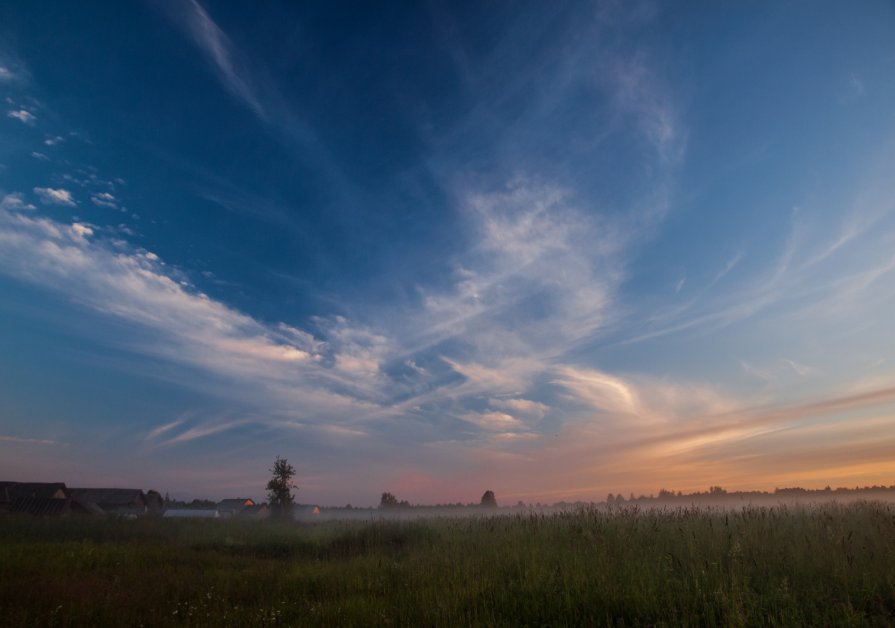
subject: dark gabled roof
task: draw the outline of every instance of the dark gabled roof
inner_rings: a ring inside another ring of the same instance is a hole
[[[118,506],[123,507],[129,507],[137,505],[142,506],[146,504],[143,491],[138,489],[104,488],[73,488],[68,490],[74,499],[84,502],[91,502],[105,508]]]
[[[70,500],[66,499],[59,499],[36,497],[18,497],[12,501],[9,512],[21,514],[28,514],[38,516],[62,516],[72,512],[72,504]]]
[[[0,483],[0,500],[4,499],[11,502],[19,498],[54,498],[60,490],[65,497],[70,496],[65,484],[61,482],[44,483],[38,482],[13,482],[5,481]]]

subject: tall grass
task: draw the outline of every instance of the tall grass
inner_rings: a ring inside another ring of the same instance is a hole
[[[895,508],[875,503],[811,507],[756,508],[729,512],[688,509],[657,511],[589,509],[551,515],[517,514],[487,518],[285,524],[230,521],[0,519],[0,624],[20,626],[87,625],[346,625],[809,625],[885,625],[895,623]]]

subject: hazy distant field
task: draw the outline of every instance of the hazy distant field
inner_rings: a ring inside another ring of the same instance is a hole
[[[46,520],[0,517],[0,624],[15,626],[88,625],[496,625],[722,625],[767,624],[885,625],[895,622],[895,506],[858,502],[852,505],[716,511],[582,511],[551,515],[513,515],[482,518],[279,525],[253,522],[148,520]]]

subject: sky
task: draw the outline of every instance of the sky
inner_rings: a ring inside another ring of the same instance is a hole
[[[7,480],[64,481],[70,486],[134,486],[182,497],[261,497],[276,455],[295,465],[299,503],[373,505],[384,490],[415,503],[475,502],[489,488],[501,503],[603,500],[607,494],[754,488],[895,485],[895,8],[890,2],[583,2],[231,3],[206,0],[36,3],[14,0],[0,4],[0,474]]]

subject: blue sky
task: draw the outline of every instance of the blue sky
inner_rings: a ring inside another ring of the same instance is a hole
[[[0,10],[0,461],[3,478],[141,486],[184,495],[260,497],[274,456],[286,456],[298,468],[301,502],[370,504],[385,489],[414,502],[475,501],[487,487],[504,500],[602,499],[608,492],[809,486],[895,483],[895,324],[895,10],[888,2],[692,4],[685,8],[657,3],[407,3],[385,8],[273,2],[254,10],[233,3],[5,3]]]

